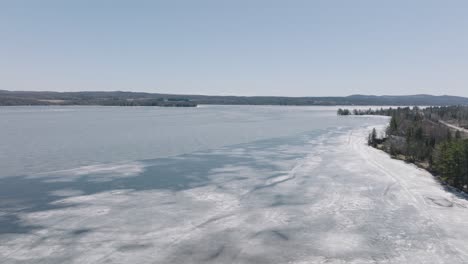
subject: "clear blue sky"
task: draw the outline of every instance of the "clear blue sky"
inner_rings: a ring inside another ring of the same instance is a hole
[[[0,2],[0,89],[15,90],[52,90],[56,91],[115,90],[202,94],[311,96],[362,94],[446,94],[468,96],[468,1],[393,0],[389,1],[233,1],[86,1],[13,0]]]

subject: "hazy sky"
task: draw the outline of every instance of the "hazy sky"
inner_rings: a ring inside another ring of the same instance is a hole
[[[468,96],[468,1],[408,1],[336,1],[332,0],[316,1],[221,1],[96,1],[0,0],[0,89],[15,90],[44,90],[67,91],[92,90],[116,90],[202,94],[315,96],[361,94],[409,94],[424,93]]]

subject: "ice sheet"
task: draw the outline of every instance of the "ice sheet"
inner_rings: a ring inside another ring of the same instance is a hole
[[[384,153],[366,146],[365,141],[369,127],[343,127],[305,133],[296,137],[260,141],[215,149],[171,158],[96,166],[65,171],[59,173],[72,175],[69,181],[49,181],[57,178],[57,172],[28,178],[0,179],[1,191],[11,197],[2,201],[0,248],[0,263],[468,263],[468,204],[466,200],[444,189],[426,172],[403,162],[391,159]],[[5,192],[8,184],[30,186],[31,200],[23,199],[23,195]]]

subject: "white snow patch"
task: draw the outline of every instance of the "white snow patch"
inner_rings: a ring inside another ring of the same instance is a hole
[[[121,163],[99,164],[93,165],[83,166],[76,168],[64,170],[50,172],[37,174],[33,176],[30,176],[30,178],[47,178],[47,181],[52,182],[64,182],[73,181],[82,176],[91,176],[90,181],[109,181],[116,178],[120,178],[133,177],[138,175],[144,171],[146,166],[143,162],[122,162]]]

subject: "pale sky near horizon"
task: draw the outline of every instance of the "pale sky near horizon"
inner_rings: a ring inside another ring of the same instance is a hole
[[[0,90],[47,90],[54,91],[115,90],[193,94],[228,95],[333,96],[360,94],[444,94],[468,96],[468,1],[432,1],[428,0],[410,1],[336,1],[332,0],[312,1],[112,1],[50,1],[0,0]]]

